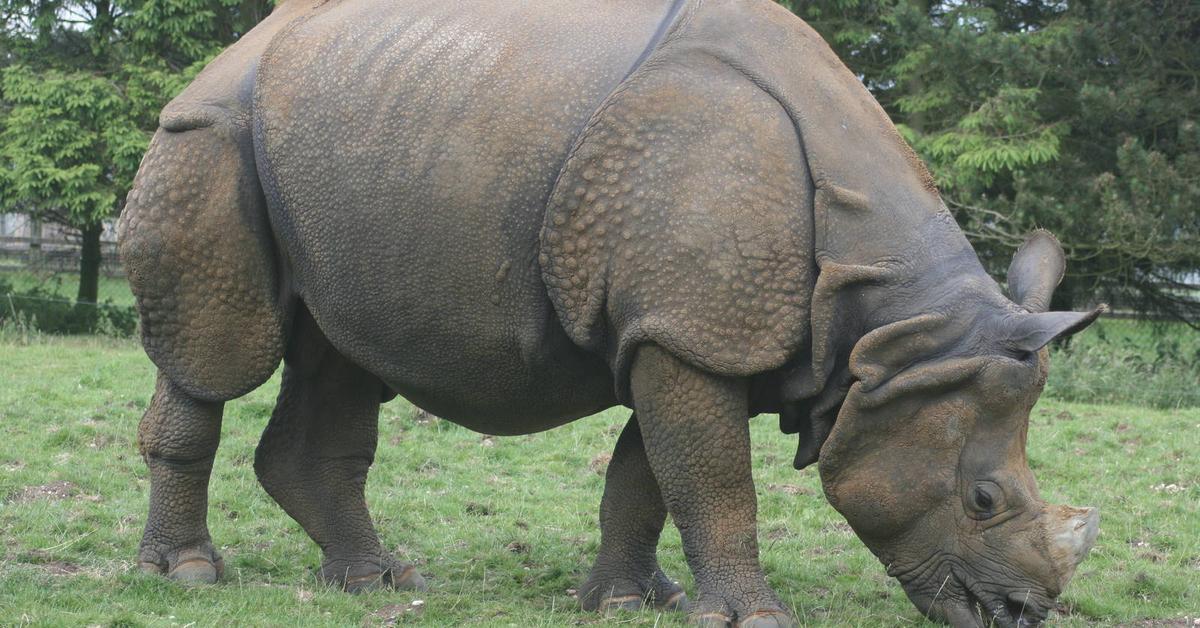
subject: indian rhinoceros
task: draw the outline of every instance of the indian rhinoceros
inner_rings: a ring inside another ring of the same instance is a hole
[[[223,571],[206,526],[206,493],[225,402],[258,387],[284,362],[282,391],[257,451],[254,467],[263,486],[325,552],[320,577],[345,589],[424,586],[416,569],[383,551],[362,495],[376,447],[378,405],[398,394],[455,423],[493,435],[529,434],[621,404],[635,410],[616,444],[600,509],[601,547],[580,597],[584,609],[685,605],[702,625],[783,626],[794,623],[759,567],[748,418],[777,412],[783,432],[799,433],[795,467],[817,463],[826,496],[924,614],[960,626],[1031,624],[1044,618],[1096,536],[1098,512],[1043,503],[1024,455],[1028,417],[1047,375],[1046,343],[1088,325],[1099,314],[1046,311],[1065,268],[1062,249],[1049,233],[1035,232],[1013,258],[1006,296],[983,268],[919,161],[875,101],[812,29],[768,0],[290,0],[213,62],[164,111],[121,218],[120,252],[138,302],[144,348],[158,369],[157,391],[139,429],[139,446],[152,475],[149,514],[138,559],[142,569],[182,581],[213,582]],[[679,529],[696,585],[692,603],[658,567],[655,549],[668,512]]]

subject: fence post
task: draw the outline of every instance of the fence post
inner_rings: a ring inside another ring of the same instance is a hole
[[[39,219],[30,217],[30,236],[28,265],[32,268],[37,268],[40,264],[42,256],[41,246],[42,242],[42,224]]]

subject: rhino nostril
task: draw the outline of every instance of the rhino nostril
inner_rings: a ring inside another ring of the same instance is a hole
[[[1040,624],[1043,618],[1037,606],[1030,599],[1030,592],[1026,591],[1022,593],[1013,593],[1007,596],[1005,600],[1005,606],[1011,619],[1018,626],[1035,626]]]

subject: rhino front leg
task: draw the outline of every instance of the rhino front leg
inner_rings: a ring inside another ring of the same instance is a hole
[[[160,372],[151,405],[139,425],[138,446],[150,471],[151,483],[148,517],[137,561],[144,572],[164,575],[183,583],[214,583],[223,572],[223,561],[213,546],[206,521],[208,483],[219,441],[223,403],[202,401],[192,398]]]
[[[680,610],[686,607],[686,597],[681,587],[669,579],[658,566],[656,549],[667,514],[667,509],[645,453],[636,414],[630,418],[619,438],[607,469],[605,489],[600,511],[601,545],[597,559],[587,580],[580,590],[581,605],[586,610],[639,609],[649,600],[660,608]]]
[[[396,560],[382,548],[364,498],[365,481],[376,451],[378,409],[385,390],[379,379],[347,360],[328,343],[304,307],[300,306],[292,339],[286,355],[282,386],[274,413],[257,446],[255,472],[265,489],[323,550],[325,559],[319,571],[320,579],[352,593],[381,587],[402,588],[424,588],[424,581],[413,565]]]
[[[699,596],[691,605],[692,620],[703,626],[795,626],[791,618],[767,583],[759,563],[756,524],[756,497],[751,474],[747,383],[743,380],[722,378],[695,369],[653,345],[640,348],[632,369],[632,390],[646,453],[668,509],[681,533],[686,558],[695,576]]]

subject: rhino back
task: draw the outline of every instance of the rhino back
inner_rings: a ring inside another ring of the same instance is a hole
[[[490,432],[523,431],[550,425],[504,425],[506,416],[542,416],[553,422],[581,416],[612,404],[612,385],[605,362],[575,346],[561,329],[545,291],[538,264],[538,238],[548,197],[571,147],[596,108],[641,60],[682,2],[615,0],[600,3],[414,0],[333,2],[280,34],[264,56],[255,87],[255,143],[274,228],[291,267],[293,285],[335,347],[407,396],[435,412]],[[470,417],[484,413],[498,423],[477,426]]]

